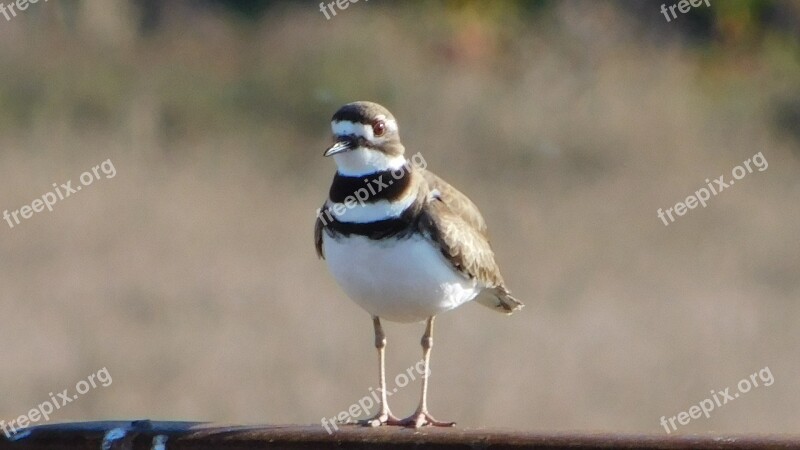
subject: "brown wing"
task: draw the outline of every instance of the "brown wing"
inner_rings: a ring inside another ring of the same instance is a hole
[[[421,173],[428,184],[431,191],[435,190],[439,192],[439,196],[445,204],[449,206],[450,210],[462,218],[465,222],[485,236],[488,236],[486,223],[475,204],[465,195],[433,173],[427,170],[420,170]]]
[[[318,212],[316,219],[314,233],[314,239],[317,256],[321,259],[325,259],[322,246],[322,234],[324,226],[321,217],[325,210],[324,204],[323,206]]]
[[[467,208],[456,212],[444,199],[434,195],[428,198],[422,210],[419,224],[420,230],[438,246],[444,256],[456,269],[467,277],[475,279],[484,286],[484,290],[476,299],[479,303],[496,310],[509,314],[522,308],[524,305],[510,294],[505,285],[486,234],[486,227],[480,214],[471,202],[462,194],[451,188],[470,204],[472,209]],[[482,224],[482,229],[474,225],[470,221]]]
[[[490,245],[484,234],[452,209],[443,199],[433,197],[427,201],[423,208],[420,220],[420,229],[439,246],[443,254],[453,265],[457,270],[470,278],[475,278],[485,286],[492,287],[504,284],[501,276]]]

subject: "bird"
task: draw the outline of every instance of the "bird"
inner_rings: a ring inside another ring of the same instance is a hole
[[[380,408],[374,417],[361,421],[363,425],[376,427],[386,425],[420,428],[424,426],[450,427],[456,423],[436,420],[428,410],[427,399],[434,320],[437,315],[472,301],[508,315],[523,308],[523,303],[513,297],[505,285],[489,241],[486,222],[475,204],[466,196],[428,169],[420,151],[409,159],[400,138],[397,120],[385,107],[373,102],[358,101],[341,106],[331,118],[333,143],[322,155],[335,159],[336,169],[326,201],[317,211],[314,234],[317,255],[326,262],[329,271],[342,290],[372,317],[379,366]],[[426,322],[421,342],[424,365],[421,396],[416,412],[403,420],[393,415],[387,402],[385,359],[386,338],[381,320],[404,323]]]

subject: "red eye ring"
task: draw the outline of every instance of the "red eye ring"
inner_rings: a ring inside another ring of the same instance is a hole
[[[380,120],[373,122],[372,127],[373,133],[375,137],[378,137],[383,136],[386,130],[386,125],[384,121]]]

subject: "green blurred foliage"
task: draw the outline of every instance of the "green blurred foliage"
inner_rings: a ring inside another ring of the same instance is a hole
[[[349,40],[335,54],[310,46],[303,49],[304,55],[281,55],[279,42],[268,43],[277,51],[269,52],[254,45],[237,47],[226,61],[208,61],[203,59],[209,52],[201,48],[202,36],[187,35],[176,41],[171,24],[192,20],[195,12],[219,11],[227,16],[226,26],[247,42],[259,42],[259,23],[282,16],[287,8],[317,8],[314,3],[258,0],[238,1],[215,0],[162,2],[151,0],[119,0],[133,20],[131,36],[124,46],[100,41],[82,32],[81,17],[88,4],[85,0],[61,4],[56,20],[50,20],[39,42],[42,52],[3,55],[8,63],[0,66],[0,130],[8,132],[28,130],[35,122],[62,118],[75,127],[111,128],[125,121],[128,109],[125,103],[143,88],[161,101],[157,121],[166,143],[198,133],[243,128],[259,128],[266,122],[304,123],[312,126],[337,103],[361,92],[373,92],[382,98],[394,99],[391,70],[382,78],[390,82],[353,86],[350,73],[334,70],[339,54],[347,54],[354,64],[369,64],[390,57],[366,39],[355,49]],[[678,41],[708,56],[705,69],[718,84],[720,79],[736,80],[742,62],[757,58],[772,67],[765,72],[788,74],[781,82],[787,91],[800,91],[800,81],[795,79],[800,45],[800,4],[789,0],[763,0],[712,1],[712,8],[700,7],[668,24],[658,10],[661,2],[631,2],[616,0],[606,3],[641,27],[644,45],[670,46]],[[419,28],[419,45],[431,51],[421,58],[508,68],[505,76],[514,77],[514,60],[526,56],[518,37],[538,28],[552,26],[555,0],[514,0],[493,2],[476,0],[418,0],[400,3],[372,1],[370,7],[388,10],[401,21]],[[798,107],[796,95],[781,95],[774,112],[779,128],[789,128]],[[60,49],[43,50],[54,41],[60,42]]]

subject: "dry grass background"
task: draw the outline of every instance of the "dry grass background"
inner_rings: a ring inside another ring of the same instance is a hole
[[[261,22],[247,23],[220,10],[170,8],[160,31],[139,38],[118,8],[126,2],[86,2],[82,14],[73,17],[56,4],[36,4],[23,16],[0,24],[0,208],[14,210],[109,157],[118,172],[12,229],[0,225],[0,418],[9,421],[105,365],[113,377],[112,386],[90,392],[53,415],[56,421],[125,418],[173,419],[257,423],[320,423],[364,396],[376,380],[370,318],[344,296],[315,255],[311,240],[314,212],[325,197],[334,164],[320,156],[328,140],[328,119],[340,104],[362,98],[384,103],[398,118],[408,151],[422,152],[431,168],[470,195],[484,211],[508,285],[529,307],[509,318],[472,304],[440,317],[437,324],[430,403],[434,415],[466,425],[538,430],[605,430],[662,433],[658,418],[675,414],[768,365],[776,381],[681,428],[681,432],[797,432],[800,421],[799,299],[800,277],[798,145],[775,127],[775,104],[800,93],[800,72],[795,43],[774,42],[768,47],[701,50],[674,40],[655,42],[614,3],[568,2],[554,5],[534,24],[504,8],[452,10],[430,4],[357,3],[328,22],[313,4],[276,7]],[[761,150],[770,164],[666,228],[655,215]],[[388,325],[390,376],[419,360],[420,325]],[[411,413],[419,396],[416,383],[390,398],[396,414]]]

